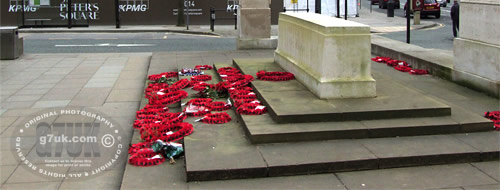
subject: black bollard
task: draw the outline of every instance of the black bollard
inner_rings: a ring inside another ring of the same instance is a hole
[[[387,4],[387,17],[394,17],[394,13],[395,3],[393,0],[389,0]]]

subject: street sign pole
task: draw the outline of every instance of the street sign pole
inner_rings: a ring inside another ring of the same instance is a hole
[[[187,3],[187,8],[186,11],[187,9],[186,15],[186,19],[187,17],[186,22],[186,26],[188,31],[189,29],[189,9],[190,3],[191,2],[187,1],[188,5]],[[186,0],[184,4],[185,6],[186,4]]]
[[[337,18],[340,18],[340,9],[339,4],[340,6],[340,0],[335,1],[337,2],[336,7],[337,5]]]
[[[347,14],[348,10],[347,12],[348,8],[347,6],[348,0],[345,0],[345,5],[344,3],[345,10],[344,15],[345,13],[344,17],[346,21],[347,19]]]
[[[406,37],[406,41],[409,45],[410,43],[410,11],[411,5],[412,3],[408,2],[411,0],[407,0],[408,4],[407,2],[406,12],[407,28]]]
[[[120,24],[119,9],[119,1],[117,0],[115,0],[115,20],[116,28],[120,28]]]
[[[71,28],[72,26],[72,0],[68,0],[67,4],[68,10],[67,12],[68,16],[68,28]]]

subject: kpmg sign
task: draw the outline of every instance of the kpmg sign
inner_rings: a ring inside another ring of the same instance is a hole
[[[119,0],[119,8],[120,12],[144,12],[148,10],[149,10],[149,5],[150,5],[149,1],[151,0]]]

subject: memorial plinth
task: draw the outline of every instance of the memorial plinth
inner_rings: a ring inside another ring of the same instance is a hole
[[[302,83],[312,92],[321,99],[344,98],[363,98],[376,96],[376,87],[375,80],[371,77],[370,59],[371,53],[370,34],[370,30],[369,26],[354,22],[335,18],[319,14],[305,13],[281,13],[279,17],[279,34],[278,45],[274,58],[276,63],[286,70],[293,73],[297,79]]]
[[[270,2],[267,0],[239,0],[239,7],[237,16],[238,30],[237,49],[271,49],[276,47],[276,39],[270,39],[271,31],[271,10],[269,7]]]
[[[497,31],[500,26],[500,20],[491,18],[500,15],[500,1],[496,0],[462,0],[460,6],[460,23],[459,38],[454,39],[454,69],[456,70],[453,76],[455,80],[465,84],[470,87],[475,89],[479,89],[488,93],[493,96],[500,97],[500,33]]]

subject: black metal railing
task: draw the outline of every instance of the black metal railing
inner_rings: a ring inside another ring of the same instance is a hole
[[[219,20],[233,20],[234,18],[234,27],[236,31],[237,29],[237,13],[235,10],[233,13],[234,17],[216,17],[216,12],[228,12],[227,9],[215,9],[211,7],[210,10],[210,28],[212,32],[214,31],[214,27],[216,19]]]

